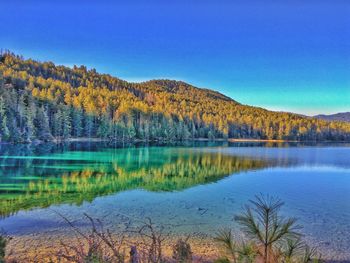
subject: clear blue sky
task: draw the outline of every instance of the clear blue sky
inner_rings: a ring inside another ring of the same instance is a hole
[[[166,78],[183,80],[200,87],[215,89],[242,103],[264,107],[269,109],[291,111],[307,114],[330,113],[341,111],[350,111],[350,1],[340,0],[261,1],[239,0],[222,1],[192,0],[168,1],[164,0],[92,1],[34,1],[0,0],[0,47],[9,49],[26,57],[68,65],[82,64],[127,80],[136,81],[157,78]]]

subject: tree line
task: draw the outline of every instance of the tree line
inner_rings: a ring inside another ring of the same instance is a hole
[[[260,108],[243,105],[215,91],[197,88],[181,81],[165,80],[155,80],[139,83],[130,83],[106,74],[98,74],[95,69],[88,69],[84,66],[70,68],[56,65],[51,62],[40,62],[22,57],[7,51],[0,54],[0,133],[1,141],[22,142],[31,142],[35,140],[48,141],[59,139],[89,137],[123,141],[144,140],[159,140],[170,141],[203,138],[213,139],[220,138],[241,138],[303,140],[350,140],[350,124],[343,122],[332,122],[301,116],[296,114],[270,111]]]

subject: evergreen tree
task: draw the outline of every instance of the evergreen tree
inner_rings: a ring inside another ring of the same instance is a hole
[[[36,132],[38,139],[45,141],[49,141],[53,139],[50,131],[50,127],[48,114],[47,109],[43,106],[41,106],[38,110],[36,119],[35,120],[35,126],[37,127]]]
[[[39,139],[49,140],[53,136],[62,138],[75,137],[108,137],[119,140],[132,140],[136,139],[151,140],[183,140],[199,138],[245,138],[268,139],[309,140],[350,140],[350,124],[343,122],[330,122],[289,113],[273,112],[259,108],[242,105],[218,92],[197,88],[180,81],[164,80],[156,80],[140,83],[130,83],[105,74],[99,74],[94,70],[87,70],[84,66],[72,68],[58,67],[50,62],[43,63],[32,60],[25,60],[19,56],[7,52],[0,55],[0,95],[2,99],[2,113],[0,121],[2,140],[24,142]]]
[[[3,97],[1,95],[0,97],[0,118],[1,122],[0,131],[0,141],[5,141],[9,139],[10,137],[10,133],[7,125],[7,121],[6,108]]]
[[[77,109],[71,108],[72,114],[72,133],[74,137],[80,137],[82,136],[83,128],[83,121],[82,123],[83,117],[83,113],[81,109]]]
[[[70,137],[72,128],[71,126],[71,122],[70,109],[68,107],[64,107],[62,111],[62,127],[63,125],[62,132],[62,137],[66,139]]]
[[[26,124],[25,129],[25,133],[24,135],[25,141],[31,142],[34,137],[35,128],[34,124],[35,110],[35,106],[33,102],[29,99],[27,107],[25,109],[25,116],[24,114]]]
[[[59,138],[57,137],[61,137],[63,134],[63,115],[61,109],[59,108],[53,116],[52,133],[53,136]]]

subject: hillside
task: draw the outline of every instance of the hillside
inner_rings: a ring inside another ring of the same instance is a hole
[[[350,124],[343,122],[330,122],[314,118],[304,117],[290,113],[273,112],[260,108],[243,105],[220,93],[206,89],[201,89],[180,81],[168,80],[153,80],[141,83],[131,83],[106,74],[98,74],[95,69],[88,69],[83,66],[70,68],[56,65],[51,62],[40,62],[30,59],[26,59],[8,52],[0,55],[0,121],[2,141],[29,142],[38,139],[46,142],[55,138],[66,139],[70,137],[99,137],[113,140],[130,141],[137,139],[148,140],[184,140],[198,138],[246,138],[269,139],[310,140],[350,140]]]
[[[322,119],[328,121],[337,121],[350,122],[350,112],[341,112],[343,113],[339,113],[328,115],[317,115],[313,117],[315,118]]]

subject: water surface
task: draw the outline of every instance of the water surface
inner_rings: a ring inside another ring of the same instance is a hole
[[[242,205],[259,193],[268,194],[280,197],[286,204],[282,211],[285,215],[298,217],[307,240],[326,252],[327,257],[342,260],[350,260],[350,148],[347,144],[333,145],[300,145],[230,144],[212,145],[133,147],[118,148],[99,144],[72,144],[67,146],[51,145],[42,145],[37,147],[1,145],[0,168],[0,227],[12,236],[69,235],[70,229],[57,214],[58,211],[83,228],[88,226],[82,215],[86,213],[102,220],[107,227],[115,230],[120,223],[120,214],[136,218],[151,217],[156,223],[167,225],[176,234],[191,234],[210,238],[219,228],[229,226],[239,230],[232,219],[233,215],[240,212]]]

